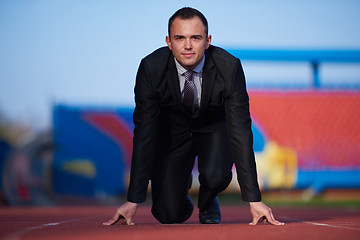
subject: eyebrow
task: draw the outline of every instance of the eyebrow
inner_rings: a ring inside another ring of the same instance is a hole
[[[196,35],[191,35],[191,38],[200,38],[204,37],[200,34],[194,34]],[[184,35],[180,35],[176,34],[178,35],[174,35],[174,38],[185,38],[185,36]]]
[[[198,35],[193,35],[190,37],[195,38],[200,38],[204,37],[200,34],[196,34]]]

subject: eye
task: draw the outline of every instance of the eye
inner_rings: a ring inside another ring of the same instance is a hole
[[[177,40],[181,40],[185,37],[177,35],[173,37],[175,38],[173,39]]]
[[[195,35],[191,37],[195,40],[201,40],[202,38],[202,36],[200,35]]]

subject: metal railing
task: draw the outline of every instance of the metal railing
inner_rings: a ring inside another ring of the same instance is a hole
[[[309,62],[312,68],[313,87],[318,88],[321,86],[320,74],[319,73],[319,68],[322,63],[360,63],[360,50],[293,50],[279,50],[273,49],[269,50],[253,49],[227,49],[228,52],[242,60],[269,61],[297,62]]]

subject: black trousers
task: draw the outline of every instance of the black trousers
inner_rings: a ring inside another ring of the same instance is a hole
[[[151,183],[153,204],[152,209],[152,213],[157,220],[162,223],[179,223],[183,222],[189,218],[193,211],[193,204],[188,194],[188,188],[189,178],[191,174],[196,156],[198,157],[199,180],[200,184],[198,203],[199,209],[207,209],[212,200],[219,193],[226,189],[232,178],[232,168],[233,162],[227,135],[223,133],[192,133],[175,137],[167,138],[160,147],[165,148],[162,155],[157,159]]]

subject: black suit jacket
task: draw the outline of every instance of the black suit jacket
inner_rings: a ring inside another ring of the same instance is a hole
[[[191,114],[182,106],[179,82],[174,57],[168,47],[160,48],[143,59],[140,64],[136,78],[135,93],[135,99],[136,105],[133,116],[135,126],[134,130],[133,147],[130,182],[128,192],[128,201],[138,203],[145,202],[148,184],[152,174],[154,160],[157,156],[157,150],[161,136],[174,136],[180,134],[188,134],[192,132],[223,132],[228,134],[231,149],[241,189],[243,201],[260,201],[261,197],[257,181],[257,176],[253,148],[253,138],[251,128],[251,120],[249,110],[249,100],[246,88],[244,75],[240,61],[222,49],[211,45],[205,52],[205,61],[202,76],[202,92],[200,108]]]

